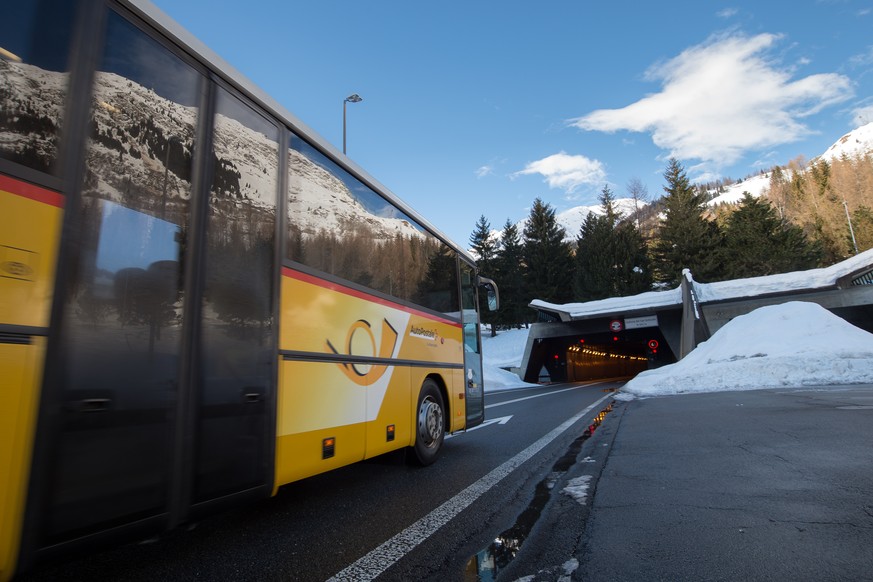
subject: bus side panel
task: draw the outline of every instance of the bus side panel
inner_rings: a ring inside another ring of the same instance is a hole
[[[0,467],[5,468],[0,473],[0,580],[8,579],[14,569],[20,538],[20,532],[23,516],[40,385],[42,364],[45,350],[45,338],[35,338],[30,345],[0,344]]]
[[[55,263],[62,218],[63,199],[61,195],[5,176],[0,176],[0,325],[34,326],[44,328],[48,326],[54,280]]]
[[[462,369],[452,369],[449,377],[451,381],[448,388],[452,402],[447,408],[451,413],[451,423],[450,432],[455,432],[467,428],[466,409],[465,371]]]
[[[462,332],[460,324],[408,308],[289,269],[283,269],[281,296],[280,350],[285,353],[280,364],[277,427],[276,486],[414,443],[415,409],[419,390],[427,375],[437,376],[447,388],[447,415],[451,417],[450,430],[459,430],[465,424],[462,369],[445,368],[445,362],[461,367],[463,362]],[[335,457],[322,460],[322,440],[337,437]],[[400,366],[361,361],[361,359],[416,361],[414,366]],[[388,437],[389,425],[394,427],[393,440]],[[319,357],[333,360],[318,362]]]
[[[276,453],[276,485],[283,484],[343,466],[363,459],[365,442],[364,430],[365,388],[349,383],[333,363],[290,361],[280,361],[279,370],[278,414]],[[324,451],[325,439],[334,439],[334,455],[326,458]]]
[[[465,409],[463,375],[463,369],[417,367],[396,367],[393,378],[376,419],[368,424],[367,433],[367,457],[373,457],[402,447],[414,445],[417,420],[416,406],[420,388],[428,377],[436,379],[445,389],[445,413],[449,419],[448,431],[453,432],[463,429],[465,425]],[[388,439],[388,425],[395,427],[392,441]]]
[[[58,240],[61,228],[63,199],[59,194],[0,175],[0,469],[0,579],[8,578],[14,568],[18,550],[39,398],[46,338],[30,335],[34,333],[45,334],[50,314]]]

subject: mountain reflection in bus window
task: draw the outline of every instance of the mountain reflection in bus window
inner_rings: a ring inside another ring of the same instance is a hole
[[[389,200],[379,195],[367,185],[298,137],[292,136],[289,147],[287,258],[404,301],[415,302],[442,313],[458,313],[457,274],[456,256],[450,249]]]
[[[0,92],[3,96],[3,113],[0,117],[0,132],[4,137],[0,142],[0,157],[42,172],[57,172],[55,165],[68,87],[71,26],[77,3],[66,0],[44,0],[37,2],[5,2],[2,11],[2,34],[0,38]]]

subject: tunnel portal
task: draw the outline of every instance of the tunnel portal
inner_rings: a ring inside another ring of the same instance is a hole
[[[535,382],[573,382],[632,377],[643,371],[675,362],[676,358],[667,346],[663,335],[657,327],[644,330],[627,330],[615,333],[590,333],[540,339],[532,351],[528,370],[536,373],[536,377],[524,379]]]

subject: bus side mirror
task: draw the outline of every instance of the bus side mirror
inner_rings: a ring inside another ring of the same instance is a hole
[[[487,296],[487,300],[488,310],[493,312],[499,310],[499,291],[496,283],[493,280],[478,276],[479,285],[485,289]]]

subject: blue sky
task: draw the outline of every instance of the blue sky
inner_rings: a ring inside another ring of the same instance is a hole
[[[481,214],[496,228],[525,218],[534,199],[540,197],[559,211],[595,201],[604,184],[622,198],[630,179],[639,178],[653,198],[661,196],[666,159],[672,155],[681,160],[694,180],[721,177],[740,178],[800,156],[817,156],[845,133],[873,118],[873,0],[799,0],[793,3],[749,1],[606,2],[538,0],[412,2],[396,0],[299,2],[295,0],[232,2],[220,0],[156,0],[159,7],[333,145],[342,149],[342,99],[358,92],[364,101],[348,105],[348,156],[458,243],[465,245]]]

